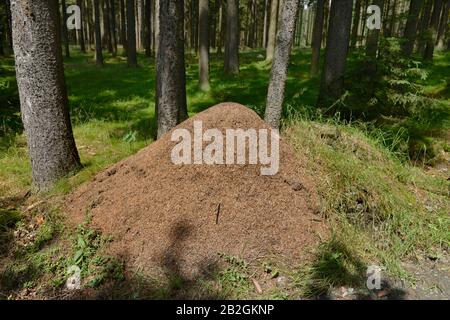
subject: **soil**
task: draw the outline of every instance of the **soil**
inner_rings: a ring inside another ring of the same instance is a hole
[[[171,142],[171,131],[160,139],[136,154],[116,164],[97,175],[94,180],[82,186],[68,197],[66,212],[71,221],[77,224],[82,222],[88,214],[92,216],[92,225],[114,239],[107,249],[110,253],[125,260],[127,266],[139,270],[155,270],[176,272],[186,278],[194,278],[217,262],[219,253],[244,259],[249,261],[270,256],[291,264],[308,258],[308,249],[318,243],[320,238],[328,229],[318,214],[313,180],[306,172],[302,161],[282,138],[280,142],[280,170],[275,176],[263,176],[260,172],[260,165],[174,165],[170,157],[172,149],[178,142]],[[213,128],[269,129],[271,128],[251,110],[241,105],[228,102],[212,107],[177,126],[193,132],[193,121],[203,120],[203,130]]]

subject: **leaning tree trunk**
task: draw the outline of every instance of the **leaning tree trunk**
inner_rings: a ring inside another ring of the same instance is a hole
[[[226,28],[225,51],[225,73],[235,75],[239,73],[239,40],[240,36],[239,27],[239,0],[227,0]]]
[[[440,17],[443,5],[443,0],[434,0],[434,7],[433,12],[431,18],[430,26],[427,33],[427,41],[424,53],[424,59],[430,61],[433,59],[434,52],[437,36],[437,32],[439,27]]]
[[[99,0],[93,0],[94,2],[95,27],[95,33],[96,59],[96,64],[100,66],[104,65],[103,64],[103,58],[102,45],[100,19],[100,11]]]
[[[274,128],[279,128],[281,117],[285,90],[285,86],[288,70],[289,59],[294,35],[296,17],[298,13],[299,1],[297,0],[285,0],[283,3],[283,8],[280,17],[279,31],[277,35],[275,52],[269,85],[266,105],[265,120]]]
[[[404,34],[405,43],[402,46],[402,51],[404,56],[409,57],[413,51],[417,33],[419,17],[420,11],[423,6],[424,0],[410,0],[410,7],[406,24]]]
[[[158,123],[158,138],[165,134],[173,128],[179,123],[187,118],[186,85],[185,73],[184,50],[184,1],[180,0],[166,0],[160,2],[159,10],[160,30],[157,65],[157,77],[156,104]]]
[[[313,34],[312,47],[311,73],[312,76],[316,76],[319,70],[320,54],[322,40],[324,16],[324,0],[318,0],[317,3],[315,19],[314,24]]]
[[[353,0],[340,0],[338,1],[332,1],[331,5],[326,50],[318,103],[319,107],[327,107],[341,97],[344,92],[344,74],[348,50],[352,16]]]
[[[48,190],[61,178],[65,176],[80,166],[80,160],[73,136],[68,107],[68,101],[64,77],[63,63],[57,19],[59,13],[57,1],[48,0],[42,1],[18,0],[11,0],[13,31],[13,39],[18,87],[20,98],[22,118],[26,134],[31,162],[34,187],[40,191]]]
[[[278,8],[279,0],[272,0],[271,2],[269,27],[267,44],[266,55],[266,61],[272,61],[274,54],[277,29],[278,12]]]
[[[209,56],[210,54],[209,49],[210,47],[209,42],[210,38],[209,33],[209,0],[199,0],[199,39],[200,43],[199,66],[199,86],[202,91],[207,91],[210,89],[209,76],[209,67],[210,69],[209,60]]]
[[[127,38],[128,42],[127,49],[128,67],[137,67],[137,59],[136,36],[136,31],[135,8],[135,0],[126,0],[127,4]]]

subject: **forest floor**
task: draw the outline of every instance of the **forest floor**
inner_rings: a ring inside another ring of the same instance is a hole
[[[75,136],[84,167],[81,171],[62,181],[48,194],[37,196],[29,194],[31,172],[19,112],[12,59],[0,59],[0,96],[1,102],[0,149],[0,298],[67,298],[80,297],[64,289],[68,267],[75,264],[81,267],[86,289],[86,296],[102,298],[168,298],[187,297],[299,299],[316,297],[338,299],[361,298],[450,298],[449,262],[449,140],[448,133],[430,135],[442,148],[435,159],[414,164],[403,159],[386,144],[387,139],[381,132],[362,122],[344,122],[334,117],[311,117],[311,109],[317,97],[318,79],[309,77],[309,51],[295,51],[290,65],[286,96],[286,118],[283,133],[293,148],[307,160],[306,164],[316,181],[322,216],[330,225],[332,234],[313,250],[313,260],[294,266],[286,266],[273,261],[250,263],[237,257],[222,256],[223,269],[215,273],[213,277],[193,283],[176,277],[165,279],[150,278],[144,274],[128,274],[122,262],[108,255],[104,249],[113,240],[107,235],[100,234],[86,222],[74,228],[68,224],[61,209],[68,194],[103,170],[152,143],[155,131],[154,112],[154,63],[141,55],[138,69],[129,69],[123,57],[107,57],[105,66],[99,69],[94,63],[91,55],[79,55],[74,48],[72,58],[66,60],[66,77]],[[220,57],[214,55],[211,67],[211,91],[205,94],[197,89],[198,66],[194,56],[187,57],[187,93],[190,116],[196,114],[217,103],[228,101],[239,102],[262,114],[271,66],[264,63],[263,52],[252,51],[241,54],[241,72],[239,77],[224,77]],[[449,102],[450,55],[437,55],[434,63],[426,66],[430,76],[425,83],[427,95]],[[365,287],[367,266],[380,265],[386,278],[383,290],[370,292]]]

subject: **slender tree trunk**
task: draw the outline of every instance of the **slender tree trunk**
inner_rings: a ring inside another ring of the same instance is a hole
[[[108,52],[112,54],[114,54],[113,43],[112,39],[111,16],[110,0],[105,0],[104,3],[103,12],[103,16],[105,28],[105,37],[107,45]]]
[[[219,28],[217,46],[217,54],[221,54],[222,53],[222,49],[224,36],[224,29],[225,29],[224,25],[223,12],[223,7],[222,2],[223,1],[219,0],[219,19],[218,26]]]
[[[227,15],[225,48],[225,74],[233,74],[235,75],[239,73],[239,0],[227,0]]]
[[[156,99],[158,123],[158,139],[188,117],[187,112],[185,71],[184,52],[184,1],[180,0],[166,0],[160,2],[160,8],[159,15],[161,23],[160,26],[161,29],[159,49],[157,63],[157,95]]]
[[[427,41],[427,33],[430,22],[431,13],[433,4],[433,0],[426,0],[426,2],[422,13],[419,31],[419,38],[417,50],[419,54],[424,54],[425,48]]]
[[[280,124],[285,91],[285,85],[287,77],[290,54],[293,41],[296,17],[298,13],[299,0],[285,0],[283,4],[283,8],[280,15],[280,29],[277,35],[275,52],[269,85],[266,105],[265,120],[274,128],[278,129]]]
[[[57,1],[28,1],[12,0],[12,14],[14,46],[17,79],[20,97],[22,118],[26,134],[31,162],[34,187],[39,191],[44,191],[50,188],[60,179],[79,167],[80,161],[72,131],[68,106],[68,101],[64,77],[63,63],[57,19],[59,13]]]
[[[159,46],[160,40],[159,41],[160,35],[160,1],[162,0],[154,0],[155,4],[155,8],[154,25],[155,30],[154,32],[155,42],[154,40],[155,48],[155,56],[157,60],[159,50]]]
[[[77,0],[77,2],[76,2],[79,7],[81,11],[81,21],[82,21],[80,30],[78,30],[79,38],[80,50],[82,53],[86,53],[85,43],[84,32],[84,25],[83,23],[85,15],[84,13],[85,9],[82,0]]]
[[[445,39],[446,29],[448,29],[448,25],[450,8],[450,1],[447,1],[443,9],[441,17],[441,20],[439,24],[439,29],[436,43],[439,50],[445,49],[444,48],[444,43]]]
[[[100,0],[93,0],[94,2],[95,27],[95,34],[96,54],[96,64],[102,67],[103,63],[102,40],[101,35],[100,9],[99,2],[99,1]]]
[[[70,58],[70,51],[68,34],[67,25],[67,18],[68,20],[66,9],[66,2],[65,0],[61,0],[62,18],[63,21],[61,23],[62,33],[64,46],[66,59],[67,58]]]
[[[381,30],[379,29],[373,29],[375,30],[370,30],[368,31],[366,47],[366,55],[370,58],[371,58],[370,64],[371,64],[373,68],[375,65],[373,60],[376,58],[378,49],[379,39]],[[384,7],[384,0],[373,0],[373,4],[378,6],[382,10]],[[383,10],[381,12],[381,16],[383,16]]]
[[[263,36],[263,40],[262,44],[263,48],[266,48],[267,46],[268,24],[269,26],[269,16],[268,12],[269,6],[269,0],[265,0],[264,13],[264,19]]]
[[[316,14],[314,24],[312,47],[311,75],[316,76],[319,71],[320,59],[320,55],[322,39],[323,30],[324,8],[324,0],[317,0]]]
[[[279,0],[272,0],[270,12],[270,21],[269,28],[267,45],[266,54],[266,61],[272,61],[274,54],[277,29],[278,12],[278,8]]]
[[[331,2],[330,17],[324,65],[318,103],[320,107],[326,107],[333,103],[343,95],[344,91],[344,74],[348,51],[352,16],[353,0],[340,0]]]
[[[116,5],[114,0],[107,0],[110,1],[110,13],[111,31],[112,45],[113,53],[113,57],[116,57],[117,55],[117,46],[118,48],[117,41],[117,36],[116,17]]]
[[[126,16],[125,1],[126,0],[120,0],[120,9],[121,29],[121,40],[123,48],[123,56],[128,56],[128,52],[127,48],[128,46],[127,33]]]
[[[358,37],[358,32],[360,23],[361,11],[361,6],[362,0],[356,0],[355,5],[355,12],[354,16],[353,23],[351,38],[351,48],[356,48]]]
[[[443,1],[441,0],[435,0],[434,3],[434,7],[433,12],[431,18],[430,26],[428,32],[427,38],[427,42],[424,54],[424,59],[430,61],[433,59],[434,52],[436,40],[437,38],[437,32],[439,27],[440,17],[443,5]]]
[[[402,51],[405,56],[409,57],[413,51],[416,38],[420,11],[423,6],[424,0],[410,0],[410,7],[408,16],[405,28],[404,35],[405,42],[402,46]]]
[[[210,90],[209,77],[209,67],[210,69],[209,60],[209,54],[210,56],[209,47],[210,49],[209,42],[209,4],[209,0],[199,0],[199,37],[200,43],[199,66],[199,86],[201,90],[206,91]]]
[[[144,32],[144,42],[145,52],[146,56],[150,57],[151,55],[151,28],[152,18],[151,20],[152,14],[152,9],[151,0],[145,0],[145,5],[144,3],[145,9],[145,15]]]
[[[129,67],[137,67],[137,60],[136,37],[136,31],[135,8],[135,0],[127,0],[127,32],[128,46],[127,50],[128,64]]]

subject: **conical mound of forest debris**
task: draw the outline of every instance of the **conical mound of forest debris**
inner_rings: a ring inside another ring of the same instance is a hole
[[[261,168],[267,166],[259,164],[174,164],[172,153],[181,140],[172,139],[173,130],[160,139],[136,154],[114,165],[96,176],[93,181],[82,186],[69,197],[67,204],[67,214],[77,223],[81,222],[87,214],[91,215],[93,226],[114,239],[108,247],[112,254],[126,259],[127,266],[144,270],[173,270],[188,277],[194,277],[205,268],[214,263],[220,254],[254,260],[259,258],[276,256],[278,260],[287,262],[305,257],[306,248],[317,242],[319,233],[325,228],[318,218],[314,198],[314,187],[301,161],[282,137],[279,142],[279,171],[274,175],[261,175]],[[216,128],[225,135],[227,129],[253,129],[274,134],[266,123],[253,111],[239,104],[225,103],[213,107],[180,124],[176,129],[185,129],[184,133],[194,133],[194,124],[201,122],[203,131]],[[207,146],[208,142],[203,142],[203,150]],[[250,154],[247,143],[246,155]]]

